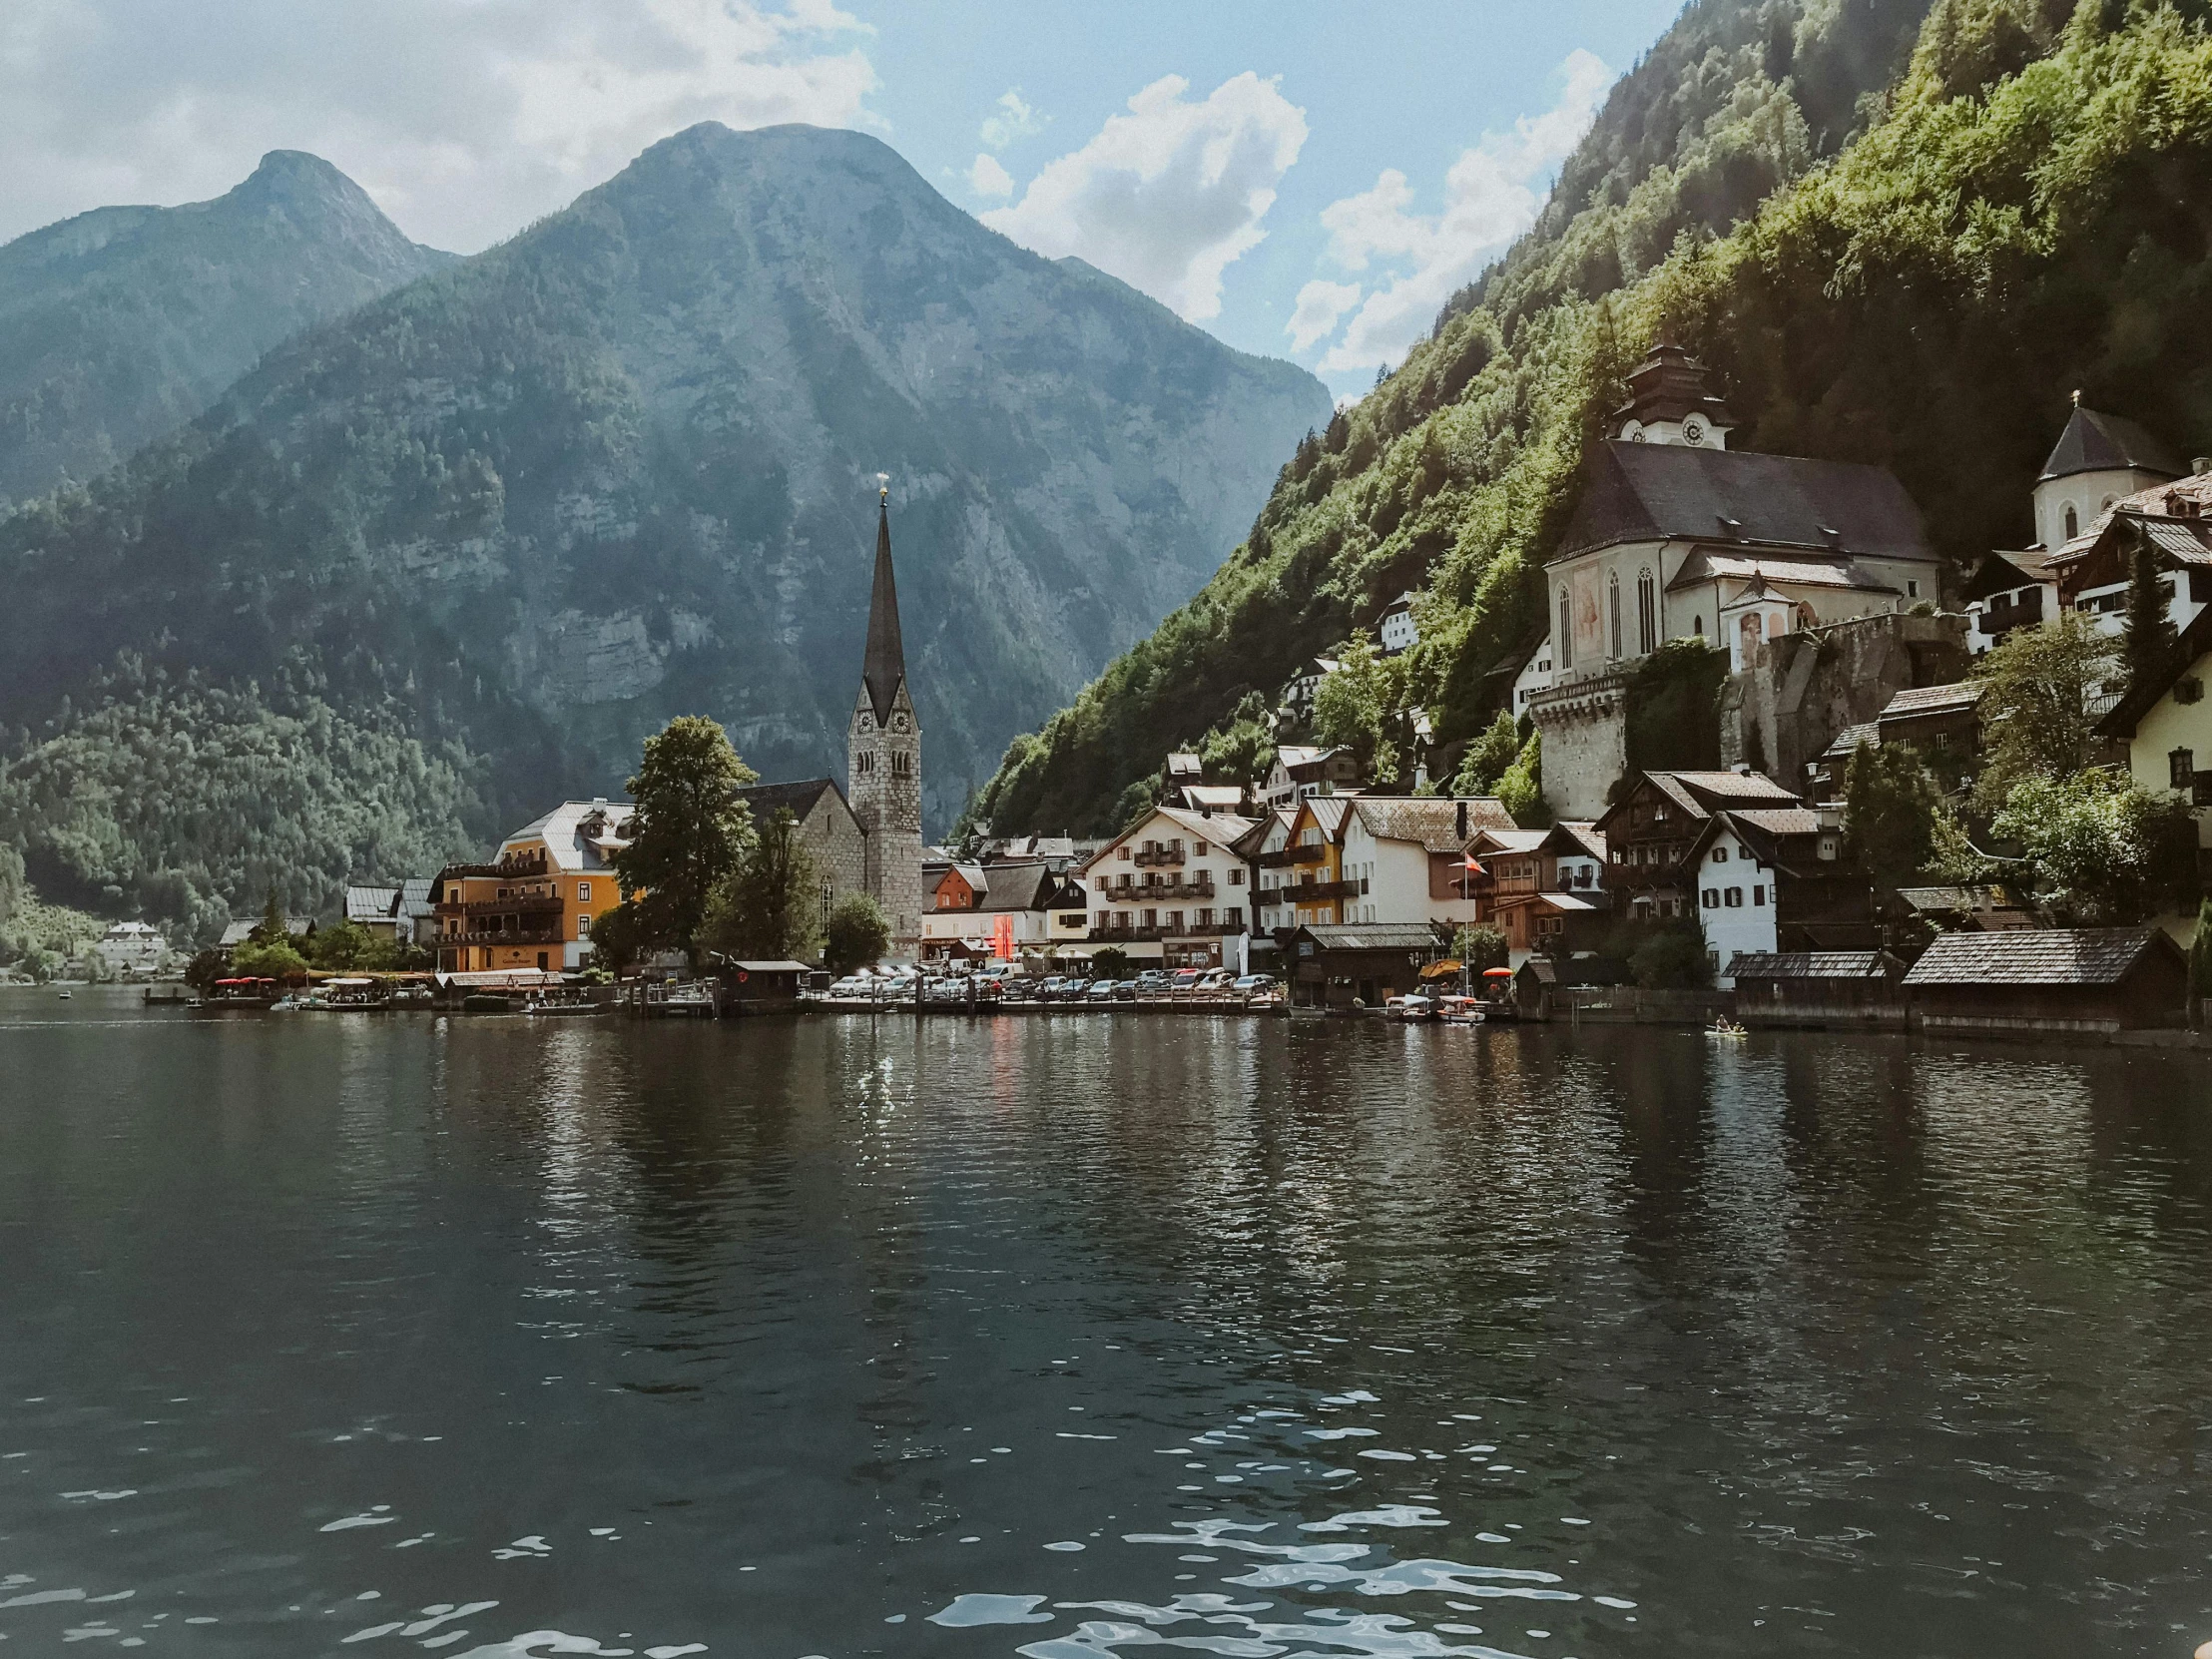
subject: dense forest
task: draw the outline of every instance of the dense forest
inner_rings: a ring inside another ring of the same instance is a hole
[[[2212,59],[2203,0],[1938,0],[1915,29],[1913,4],[1735,4],[1705,0],[1619,86],[1535,230],[1447,309],[1397,371],[1294,454],[1249,535],[1209,585],[1035,735],[1016,740],[973,812],[999,830],[1109,828],[1171,746],[1248,754],[1269,702],[1305,659],[1342,641],[1401,588],[1418,587],[1422,639],[1396,683],[1403,703],[1430,711],[1438,740],[1472,737],[1491,711],[1488,675],[1542,637],[1537,571],[1572,507],[1579,460],[1621,395],[1623,371],[1664,331],[1722,370],[1746,447],[1889,464],[1926,509],[1936,543],[1956,558],[2026,538],[2028,488],[2074,389],[2189,446],[2212,434]]]

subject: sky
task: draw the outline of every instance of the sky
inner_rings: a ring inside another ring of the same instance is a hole
[[[1441,303],[1523,229],[1610,85],[1669,24],[1681,0],[5,0],[0,5],[0,241],[101,205],[201,201],[235,186],[271,148],[309,150],[352,176],[415,241],[467,254],[497,243],[612,176],[651,143],[703,119],[743,128],[797,121],[864,130],[886,141],[948,198],[1017,242],[1054,258],[1073,254],[1123,278],[1238,348],[1302,362],[1344,397],[1357,396],[1428,329]]]

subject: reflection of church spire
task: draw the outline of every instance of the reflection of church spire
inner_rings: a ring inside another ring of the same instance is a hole
[[[871,599],[863,664],[863,688],[878,724],[886,721],[904,675],[902,644],[887,516],[887,484],[881,491]]]

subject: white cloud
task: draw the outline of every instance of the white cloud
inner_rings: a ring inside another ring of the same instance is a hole
[[[1015,187],[1014,179],[995,158],[987,153],[978,153],[966,177],[970,190],[976,195],[996,199],[1010,197]]]
[[[1349,273],[1379,272],[1372,285],[1308,283],[1287,331],[1300,352],[1334,332],[1339,317],[1351,313],[1343,335],[1317,365],[1325,376],[1396,362],[1429,325],[1447,297],[1471,279],[1532,221],[1540,205],[1539,191],[1586,132],[1614,78],[1611,70],[1591,53],[1578,49],[1561,65],[1565,84],[1557,104],[1538,116],[1521,118],[1510,133],[1489,135],[1459,156],[1446,174],[1443,210],[1433,217],[1413,213],[1414,194],[1402,172],[1384,169],[1371,190],[1333,203],[1320,217],[1330,236],[1329,259]]]
[[[982,141],[991,151],[1001,150],[1016,139],[1040,132],[1046,122],[1021,96],[1018,89],[1010,89],[998,99],[997,113],[985,119],[979,130]]]
[[[378,0],[377,5],[299,6],[295,0],[195,0],[193,5],[115,5],[106,0],[9,0],[0,9],[0,156],[7,157],[8,189],[0,194],[0,240],[95,206],[119,202],[176,202],[218,195],[245,177],[266,149],[296,148],[319,154],[357,179],[417,240],[471,252],[560,207],[668,134],[707,118],[743,128],[790,122],[858,126],[878,79],[859,39],[867,28],[827,0]]]
[[[1202,102],[1190,102],[1185,78],[1170,75],[1143,89],[1082,148],[1051,163],[1032,181],[1019,203],[983,216],[985,223],[1049,258],[1075,255],[1144,290],[1194,321],[1218,315],[1224,272],[1265,237],[1261,225],[1276,199],[1276,188],[1298,157],[1308,134],[1304,111],[1286,101],[1276,83],[1248,72],[1226,81]]]
[[[1316,278],[1305,284],[1297,294],[1293,316],[1287,328],[1294,340],[1294,350],[1302,352],[1333,332],[1342,316],[1361,300],[1363,289],[1359,283],[1334,283]]]

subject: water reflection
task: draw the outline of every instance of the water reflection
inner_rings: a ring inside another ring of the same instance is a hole
[[[200,1655],[413,1647],[478,1654],[743,1652],[1099,1655],[1161,1645],[1243,1657],[1846,1652],[2175,1653],[2212,1633],[2198,1439],[2212,1355],[2212,1150],[2203,1062],[2179,1056],[1930,1050],[1896,1039],[1762,1038],[1736,1049],[1658,1030],[1468,1031],[1094,1019],[768,1022],[732,1027],[447,1019],[191,1022],[86,1001],[70,1014],[1,1002],[0,1149],[0,1631],[25,1647],[111,1640]]]

